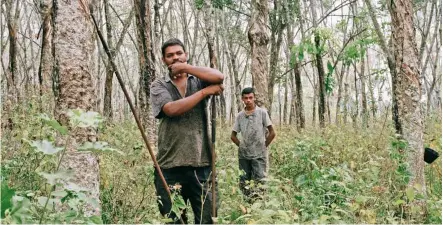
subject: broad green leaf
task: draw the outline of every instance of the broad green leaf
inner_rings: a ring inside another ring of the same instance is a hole
[[[63,135],[69,134],[68,133],[68,128],[65,126],[60,125],[60,124],[57,120],[53,119],[52,119],[46,114],[40,114],[39,117],[44,123],[50,126],[61,133]]]
[[[107,142],[85,142],[82,146],[78,147],[78,151],[109,151],[118,153],[122,155],[124,155],[124,153],[120,151],[113,148],[109,147]]]
[[[57,147],[53,146],[52,142],[46,140],[30,141],[24,140],[26,141],[36,150],[45,154],[50,155],[56,154],[58,152],[63,150],[65,148],[61,147]]]
[[[50,208],[55,204],[59,203],[60,201],[60,200],[52,198],[49,198],[49,201],[48,198],[44,196],[41,196],[37,198],[37,200],[40,206],[44,207],[46,203],[47,200],[48,202],[46,208]]]
[[[11,215],[13,222],[14,223],[18,224],[19,223],[23,224],[24,223],[29,223],[30,221],[29,219],[31,218],[30,209],[31,204],[29,199],[20,196],[15,195],[13,198],[12,203],[13,201],[13,207],[9,210],[8,210],[10,215]]]
[[[65,190],[76,192],[87,191],[89,190],[86,188],[81,187],[78,185],[72,182],[67,182],[66,185],[64,185]]]
[[[55,197],[65,197],[68,193],[66,191],[62,190],[58,190],[51,193],[51,195]]]
[[[58,183],[59,183],[60,180],[64,180],[64,181],[68,180],[72,177],[73,173],[73,171],[71,170],[62,170],[55,173],[51,174],[43,172],[37,173],[42,176],[46,179],[48,184],[54,185]]]
[[[14,190],[9,188],[6,181],[2,181],[1,188],[1,218],[4,218],[5,216],[5,210],[11,208],[12,206],[12,199],[15,194],[15,192]]]
[[[101,218],[101,217],[95,215],[93,216],[92,216],[88,218],[88,222],[95,224],[103,224],[103,222]]]
[[[76,109],[68,111],[67,115],[69,116],[71,124],[75,127],[88,128],[88,127],[97,128],[100,123],[101,123],[103,119],[101,117],[99,113],[91,111],[85,112],[81,109]]]

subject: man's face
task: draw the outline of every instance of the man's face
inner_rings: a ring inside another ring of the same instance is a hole
[[[163,58],[163,62],[168,66],[177,62],[187,63],[187,55],[184,51],[182,47],[179,45],[172,45],[174,46],[170,46],[165,49],[165,54]]]
[[[255,103],[255,98],[254,93],[250,93],[248,94],[243,94],[242,96],[242,100],[245,105],[249,108],[249,107],[253,107]]]

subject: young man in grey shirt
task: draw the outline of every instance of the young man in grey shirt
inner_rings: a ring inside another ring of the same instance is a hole
[[[168,186],[180,187],[180,193],[185,201],[190,201],[195,217],[195,224],[213,224],[211,207],[212,203],[212,194],[210,186],[211,180],[210,149],[205,120],[206,100],[208,96],[221,94],[223,90],[222,82],[224,78],[223,74],[217,70],[211,68],[194,66],[187,64],[187,55],[183,43],[177,39],[170,39],[163,44],[162,49],[163,62],[168,66],[170,74],[163,78],[158,78],[152,83],[150,93],[153,115],[160,120],[158,132],[158,153],[156,157]],[[157,172],[155,170],[155,186],[159,202],[159,208],[162,215],[166,215],[176,223],[180,222],[178,216],[171,212],[172,204]],[[186,215],[182,215],[183,221],[187,222]]]
[[[257,188],[246,188],[247,183],[253,180],[256,185],[263,182],[263,178],[266,178],[267,156],[267,148],[276,135],[269,116],[266,110],[255,105],[255,99],[254,88],[249,87],[242,90],[242,100],[245,105],[245,109],[237,115],[231,136],[231,140],[239,147],[238,153],[239,159],[239,168],[245,172],[240,178],[240,188],[247,197],[257,197]],[[241,141],[236,137],[239,132],[241,135]]]

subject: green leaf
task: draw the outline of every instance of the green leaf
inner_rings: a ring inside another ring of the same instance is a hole
[[[5,181],[2,181],[1,188],[1,218],[4,218],[5,216],[5,210],[11,208],[12,206],[12,199],[15,194],[15,191],[12,189],[10,189]]]
[[[109,147],[107,142],[85,142],[82,146],[78,147],[78,151],[109,151],[118,153],[122,155],[124,155],[124,153],[113,148]]]
[[[86,112],[81,109],[76,109],[68,111],[67,115],[69,116],[71,124],[75,127],[88,128],[88,127],[97,128],[100,123],[101,123],[103,119],[101,117],[99,113],[91,111]]]
[[[204,4],[204,0],[195,0],[194,2],[196,7],[198,10],[202,9]]]
[[[88,189],[81,187],[78,185],[72,182],[67,182],[66,185],[64,185],[65,190],[76,192],[88,191]]]
[[[29,223],[30,221],[29,219],[31,218],[30,209],[31,204],[29,199],[20,196],[15,195],[13,198],[12,203],[13,201],[13,206],[10,211],[8,210],[10,215],[11,215],[13,223],[17,223],[15,224],[21,223],[21,224],[25,223]]]
[[[330,61],[328,59],[327,66],[328,70],[328,74],[332,74],[334,70],[334,68]]]
[[[46,207],[47,209],[51,208],[54,204],[56,204],[60,202],[60,200],[52,198],[49,199],[49,202],[48,199],[48,198],[44,196],[41,196],[37,198],[37,200],[40,206],[44,207],[46,203],[46,201],[48,201],[48,203]]]
[[[65,197],[68,193],[66,191],[62,190],[57,190],[59,191],[55,191],[51,193],[51,196],[58,197]]]
[[[103,222],[101,218],[101,217],[95,215],[93,216],[92,216],[88,218],[88,222],[95,224],[103,224]]]
[[[52,119],[46,114],[40,114],[38,117],[46,124],[50,126],[61,133],[63,135],[69,134],[68,133],[68,128],[65,126],[60,125],[58,121],[54,119]]]
[[[406,189],[406,195],[407,197],[410,202],[414,200],[415,194],[413,188],[410,187]]]
[[[52,143],[46,140],[31,141],[25,140],[27,142],[36,150],[45,154],[50,155],[56,154],[58,152],[64,149],[63,147],[54,147]]]
[[[48,184],[54,185],[60,182],[58,181],[60,180],[64,180],[64,181],[68,180],[72,177],[73,173],[73,171],[71,170],[62,170],[52,174],[41,172],[37,173],[42,176],[46,179]]]
[[[400,199],[396,201],[392,204],[394,204],[396,206],[407,203],[403,200]]]

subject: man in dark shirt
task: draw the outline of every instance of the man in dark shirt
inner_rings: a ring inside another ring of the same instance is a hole
[[[158,153],[156,157],[166,181],[171,186],[180,187],[180,193],[185,201],[190,201],[195,217],[195,224],[213,224],[211,208],[212,203],[210,154],[208,137],[205,120],[205,110],[207,97],[211,95],[220,95],[223,90],[222,84],[224,75],[217,70],[211,68],[194,66],[187,64],[187,55],[183,43],[177,39],[170,39],[163,44],[162,49],[163,62],[168,66],[170,73],[163,78],[156,79],[151,86],[151,97],[153,115],[160,120],[158,132]],[[159,177],[155,171],[155,185],[159,201],[159,206],[161,214],[173,219],[174,223],[179,223],[179,218],[171,211],[172,205]],[[185,214],[182,218],[187,222]]]

